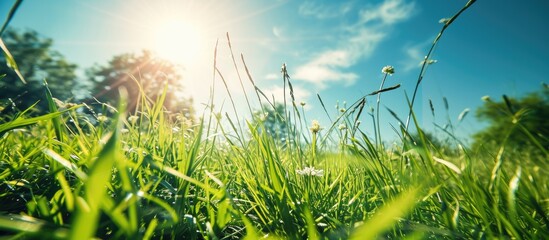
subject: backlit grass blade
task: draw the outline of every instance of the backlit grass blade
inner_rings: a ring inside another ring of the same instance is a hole
[[[441,164],[446,166],[449,169],[453,171],[458,174],[461,174],[461,169],[460,169],[454,164],[446,160],[439,158],[433,156],[433,160]]]
[[[465,108],[459,115],[458,118],[458,122],[460,122],[466,117],[470,110],[469,108]]]
[[[70,185],[66,178],[65,179],[64,171],[59,171],[56,175],[57,180],[62,189],[65,199],[64,201],[68,211],[73,211],[75,202],[73,193],[71,190]]]
[[[238,67],[234,56],[232,47],[228,31],[226,34],[226,36],[230,54],[233,64],[235,70],[242,90],[243,95],[244,95],[247,106],[250,113],[251,114],[253,114],[252,108],[251,108],[249,99],[248,98],[247,94],[244,87],[243,82],[241,77],[240,72]]]
[[[6,59],[7,64],[11,69],[15,71],[16,74],[22,82],[26,84],[26,82],[23,77],[19,70],[14,58],[13,57],[5,45],[1,37],[3,33],[6,29],[9,23],[15,14],[16,11],[19,7],[23,0],[16,0],[11,8],[9,13],[0,30],[0,48],[1,48]]]
[[[150,239],[154,236],[153,235],[155,229],[158,225],[158,219],[154,218],[156,219],[152,219],[148,226],[146,231],[145,232],[143,236],[143,239],[146,240]]]
[[[51,92],[48,86],[48,84],[46,80],[44,80],[44,86],[46,95],[46,99],[48,104],[48,110],[52,113],[58,112],[58,110],[56,104],[54,100]],[[52,121],[57,139],[61,142],[63,141],[62,130],[61,125],[60,116],[58,116],[53,118],[52,117]]]
[[[56,226],[49,223],[45,221],[32,217],[23,215],[0,215],[0,229],[10,232],[19,233],[18,235],[13,237],[12,239],[27,239],[29,238],[34,239],[66,239],[69,233],[68,229],[61,227]],[[10,239],[8,238],[4,238],[7,232],[3,232],[2,235],[4,235],[3,239]]]
[[[205,190],[213,192],[215,194],[220,194],[219,190],[210,187],[203,183],[180,172],[173,168],[163,165],[162,164],[155,161],[150,161],[149,163],[156,168],[163,171],[168,174],[193,184]]]
[[[75,107],[61,111],[56,112],[43,115],[37,117],[27,118],[23,118],[20,114],[18,117],[11,121],[6,123],[0,124],[0,136],[4,134],[7,131],[15,129],[26,126],[35,124],[41,121],[50,120],[53,118],[57,117],[64,113],[68,111],[79,107],[80,106],[75,106]]]
[[[0,38],[0,49],[2,49],[4,56],[6,60],[7,66],[12,69],[23,83],[25,84],[27,83],[24,78],[20,72],[16,62],[12,55],[6,46],[1,37]]]
[[[397,223],[399,218],[405,217],[413,208],[416,203],[418,194],[418,189],[413,189],[403,192],[394,200],[386,204],[370,219],[363,225],[358,228],[351,234],[350,239],[374,239],[393,227]]]
[[[241,216],[241,218],[244,224],[246,232],[246,234],[243,240],[254,240],[262,238],[258,230],[247,217],[243,216]]]
[[[89,239],[95,236],[101,211],[100,206],[103,199],[106,195],[106,184],[108,184],[111,178],[112,168],[118,156],[117,152],[119,149],[118,130],[115,130],[101,151],[90,169],[88,178],[84,185],[84,199],[87,209],[78,206],[71,230],[70,239]]]
[[[119,161],[121,149],[120,146],[119,131],[125,110],[124,111],[127,93],[123,89],[120,93],[122,99],[118,108],[118,113],[113,122],[114,130],[92,164],[88,174],[88,178],[84,184],[84,193],[83,197],[77,196],[77,210],[74,216],[72,228],[70,234],[70,239],[89,239],[95,236],[99,222],[102,203],[107,196],[108,199],[106,185],[109,184],[112,177],[112,169],[116,161]]]
[[[43,152],[48,156],[59,163],[64,167],[71,172],[82,181],[86,181],[88,177],[87,174],[82,171],[77,165],[64,158],[56,152],[50,149],[44,149]]]
[[[521,169],[520,165],[517,169],[515,174],[511,179],[509,183],[509,188],[507,198],[507,202],[509,210],[510,216],[511,214],[510,219],[516,223],[517,212],[516,207],[517,204],[516,199],[516,193],[518,189],[520,181],[521,175]]]
[[[320,237],[318,232],[316,228],[316,224],[312,214],[309,208],[310,207],[305,206],[303,210],[304,212],[305,218],[307,225],[307,231],[308,239],[312,240],[316,240],[320,239]]]

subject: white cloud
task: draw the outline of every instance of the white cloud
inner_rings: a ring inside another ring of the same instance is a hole
[[[426,50],[429,45],[432,44],[432,38],[430,38],[425,41],[412,45],[406,47],[402,50],[405,52],[406,58],[402,61],[400,63],[402,66],[403,71],[407,72],[412,70],[417,69],[421,66],[421,64],[424,59]]]
[[[414,8],[414,2],[406,4],[403,0],[387,0],[375,8],[371,9],[364,9],[360,11],[360,23],[366,23],[374,21],[380,21],[384,24],[393,24],[399,21],[405,20],[409,17],[412,12]]]
[[[423,49],[418,45],[405,49],[405,51],[407,58],[406,60],[402,62],[403,65],[403,69],[405,72],[410,71],[419,67],[420,63],[423,59],[425,57],[421,54],[425,52],[419,49]]]
[[[342,32],[340,41],[336,47],[317,54],[305,64],[298,66],[293,74],[293,79],[309,82],[314,84],[321,89],[328,87],[328,84],[333,84],[341,82],[346,85],[351,85],[360,77],[355,73],[345,70],[354,65],[358,60],[369,57],[378,45],[386,36],[392,25],[410,17],[414,8],[414,2],[406,3],[402,0],[387,0],[375,6],[368,7],[359,11],[359,20],[347,28]],[[310,11],[323,12],[316,8],[311,8]]]
[[[335,5],[335,4],[320,3],[317,1],[305,1],[300,5],[299,10],[300,15],[309,17],[310,16],[320,19],[325,19],[338,17],[347,13],[352,9],[352,3],[348,2]]]
[[[272,32],[275,37],[280,38],[282,37],[282,28],[278,27],[276,27],[276,26],[272,28]]]
[[[264,76],[266,77],[263,77],[267,80],[276,80],[281,79],[281,74],[271,73],[268,74]]]
[[[262,91],[269,99],[271,101],[273,97],[277,103],[282,103],[284,99],[284,88],[281,86],[272,86],[268,88],[263,88],[261,89]],[[302,101],[306,102],[308,99],[312,94],[309,90],[299,86],[294,85],[293,87],[295,100],[296,100],[296,103],[300,103]],[[291,101],[291,99],[290,94],[288,89],[286,89],[286,97],[287,101]]]
[[[328,82],[336,82],[343,81],[346,85],[350,85],[354,83],[358,77],[358,75],[351,73],[346,73],[338,69],[348,67],[356,61],[354,56],[348,50],[338,50],[328,51],[321,54],[307,64],[297,67],[296,72],[292,77],[295,79],[311,82],[316,84],[321,89],[325,89]]]
[[[313,61],[314,64],[323,65],[342,67],[347,67],[351,64],[351,60],[352,54],[345,50],[344,50],[338,49],[340,50],[334,50],[325,52],[318,57]]]
[[[345,41],[348,41],[346,45],[349,49],[354,55],[355,59],[354,58],[353,64],[361,57],[369,57],[376,48],[378,43],[382,41],[385,37],[386,33],[377,30],[373,28],[363,27],[352,30],[352,35]]]
[[[347,86],[351,85],[358,79],[358,75],[354,73],[347,73],[337,69],[328,65],[315,65],[310,63],[297,68],[296,74],[294,74],[294,78],[297,79],[312,82],[316,84],[320,90],[325,89],[328,83],[333,82],[343,82]]]

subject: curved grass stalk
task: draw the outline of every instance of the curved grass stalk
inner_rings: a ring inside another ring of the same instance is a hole
[[[419,86],[423,79],[426,69],[427,65],[429,65],[429,60],[434,50],[443,34],[448,27],[466,10],[473,4],[477,1],[475,0],[469,0],[464,7],[460,10],[453,16],[449,19],[445,19],[444,25],[437,36],[435,38],[426,56],[424,61],[422,63],[421,69],[416,83],[412,97],[410,106],[410,110],[407,118],[406,123],[405,129],[408,130],[408,128],[413,109],[414,104]]]

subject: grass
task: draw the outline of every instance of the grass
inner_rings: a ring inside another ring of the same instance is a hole
[[[445,238],[450,239],[549,239],[549,182],[546,162],[526,161],[521,165],[510,164],[504,153],[511,152],[501,142],[496,153],[474,153],[454,140],[444,145],[435,144],[423,133],[412,111],[406,123],[400,121],[401,144],[389,149],[381,144],[381,135],[376,132],[375,141],[361,131],[358,120],[364,112],[366,96],[347,107],[326,126],[317,126],[307,121],[304,111],[296,105],[290,79],[284,66],[283,78],[292,99],[284,99],[284,113],[279,124],[286,124],[285,132],[275,137],[265,129],[265,120],[254,115],[246,120],[216,114],[210,105],[198,119],[191,120],[165,112],[161,108],[165,94],[152,101],[142,98],[137,113],[125,116],[124,104],[107,108],[115,114],[85,115],[81,112],[85,105],[63,106],[59,110],[51,94],[47,94],[51,113],[27,119],[25,111],[0,124],[0,229],[5,238],[38,238],[77,239],[98,238],[131,239],[366,239],[374,238],[401,239]],[[264,114],[276,106],[256,86],[255,93]],[[418,129],[418,134],[412,135],[407,130],[409,121]],[[383,83],[381,89],[371,94],[377,95],[395,88],[383,89]],[[375,125],[383,124],[371,113]],[[255,85],[246,66],[246,77]],[[447,22],[441,32],[461,13]],[[423,68],[418,79],[418,86],[424,74]],[[223,80],[221,73],[216,69],[215,74]],[[408,103],[412,108],[414,97]]]

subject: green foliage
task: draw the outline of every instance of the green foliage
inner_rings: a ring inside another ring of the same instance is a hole
[[[545,84],[540,91],[530,93],[518,99],[504,96],[502,100],[498,101],[486,98],[483,106],[479,107],[476,112],[476,116],[481,120],[488,122],[489,126],[474,135],[474,148],[479,149],[486,147],[492,147],[498,143],[505,139],[506,141],[505,147],[511,149],[527,152],[540,154],[544,158],[548,156],[547,152],[549,148],[549,121],[546,120],[549,115],[549,89]]]
[[[263,128],[269,136],[272,136],[273,138],[283,142],[286,137],[289,125],[285,120],[285,108],[283,104],[275,104],[274,108],[266,103],[262,109],[262,111],[255,112],[253,117],[254,123],[263,125]]]
[[[186,99],[181,96],[183,87],[182,78],[178,66],[157,57],[150,52],[146,50],[139,54],[128,53],[115,56],[111,59],[107,65],[90,68],[87,73],[94,86],[94,95],[99,101],[112,104],[119,102],[118,89],[125,88],[128,92],[128,111],[134,112],[141,103],[138,101],[143,100],[151,103],[156,101],[158,97],[162,96],[166,83],[168,86],[163,105],[166,109],[174,113],[184,113],[188,119],[194,116],[191,99]]]
[[[11,53],[18,63],[18,68],[23,76],[25,76],[26,84],[21,81],[17,73],[8,67],[7,59],[0,59],[0,73],[7,75],[0,81],[0,106],[4,107],[4,111],[12,110],[15,112],[28,108],[39,100],[37,107],[32,109],[42,113],[48,109],[45,99],[46,95],[43,85],[44,78],[49,82],[51,92],[55,97],[65,100],[73,96],[72,91],[75,85],[75,81],[76,77],[75,73],[76,65],[69,62],[58,52],[51,49],[52,45],[52,40],[44,37],[34,31],[20,31],[13,29],[8,29],[2,36],[3,41]]]

